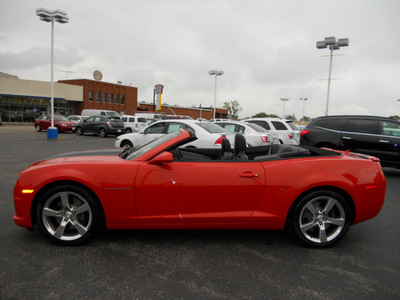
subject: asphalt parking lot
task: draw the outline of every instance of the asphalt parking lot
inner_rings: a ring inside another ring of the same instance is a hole
[[[37,231],[31,232],[16,226],[13,221],[13,188],[20,170],[36,161],[59,153],[80,150],[102,148],[113,148],[115,137],[77,136],[73,134],[59,134],[58,140],[48,140],[46,132],[35,132],[33,126],[0,126],[0,299],[231,299],[400,299],[400,218],[396,217],[400,210],[400,170],[384,168],[388,183],[385,206],[376,218],[351,227],[345,239],[333,248],[315,250],[299,246],[281,231],[107,231],[88,245],[76,247],[60,247],[49,242]]]

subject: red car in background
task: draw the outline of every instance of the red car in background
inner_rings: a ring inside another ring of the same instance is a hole
[[[66,132],[70,131],[74,132],[75,130],[76,124],[68,119],[64,116],[60,115],[54,115],[54,127],[56,127],[59,133],[60,132]],[[44,115],[34,120],[34,126],[37,132],[39,132],[43,130],[47,130],[51,125],[51,115]]]
[[[37,227],[51,241],[64,245],[76,245],[87,241],[104,227],[111,229],[212,229],[277,230],[288,229],[299,242],[312,247],[326,247],[337,243],[343,238],[351,225],[373,218],[378,214],[384,204],[386,181],[378,159],[374,157],[347,152],[309,147],[277,144],[247,148],[245,138],[238,133],[235,137],[235,149],[231,149],[229,141],[224,138],[220,149],[184,148],[184,144],[196,139],[195,133],[190,130],[179,129],[137,148],[92,150],[63,154],[35,163],[21,172],[14,189],[15,223],[20,226],[30,228]]]

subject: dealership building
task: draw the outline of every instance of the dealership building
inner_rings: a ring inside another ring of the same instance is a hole
[[[150,103],[144,103],[138,104],[138,88],[117,83],[109,83],[98,80],[80,79],[60,80],[54,83],[54,113],[67,116],[77,114],[79,115],[83,109],[100,109],[117,111],[122,114],[132,115],[139,111],[153,111],[155,107]],[[15,76],[0,72],[0,120],[3,122],[33,122],[35,118],[43,114],[50,114],[51,110],[51,83],[42,81],[23,80]],[[213,108],[191,107],[188,108],[163,104],[160,113],[167,114],[186,115],[195,119],[200,118],[210,119],[213,118]],[[226,109],[216,108],[216,118],[227,118],[228,111]]]

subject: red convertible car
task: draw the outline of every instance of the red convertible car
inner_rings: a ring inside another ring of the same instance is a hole
[[[247,148],[244,136],[237,134],[233,151],[230,147],[229,141],[224,138],[221,149],[179,148],[197,138],[193,132],[180,129],[138,148],[96,150],[68,153],[37,162],[20,172],[14,191],[15,214],[13,219],[17,225],[29,228],[38,227],[40,231],[52,241],[64,245],[73,245],[85,243],[103,228],[114,229],[242,229],[247,230],[288,229],[297,241],[309,246],[322,247],[333,245],[342,239],[351,225],[373,218],[378,214],[384,203],[386,183],[378,158],[347,152],[290,145],[271,145]]]

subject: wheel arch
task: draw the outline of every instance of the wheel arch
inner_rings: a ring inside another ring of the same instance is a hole
[[[67,180],[58,180],[60,181],[55,181],[48,184],[42,187],[36,194],[34,198],[30,209],[30,213],[33,226],[37,224],[36,211],[42,196],[51,189],[61,185],[69,185],[74,186],[80,188],[84,190],[91,195],[98,206],[101,214],[100,219],[102,226],[105,226],[105,216],[104,209],[98,197],[94,191],[85,185],[81,183],[75,181]]]
[[[347,193],[344,189],[334,186],[325,185],[323,186],[314,187],[305,191],[299,195],[291,205],[289,210],[286,216],[285,225],[286,229],[289,225],[289,221],[297,204],[301,199],[314,192],[321,191],[325,190],[335,192],[341,195],[349,205],[351,211],[350,222],[351,225],[354,221],[356,213],[355,205],[353,200],[349,193]]]

